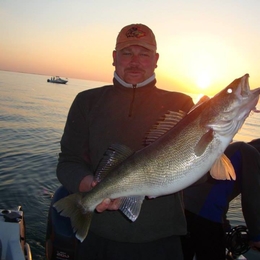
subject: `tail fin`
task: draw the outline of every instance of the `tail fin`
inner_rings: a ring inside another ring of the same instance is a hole
[[[82,196],[80,193],[76,193],[63,198],[55,203],[54,203],[53,207],[59,212],[61,216],[68,217],[70,218],[72,227],[75,233],[76,238],[80,240],[81,242],[86,238],[91,222],[93,214],[93,212],[89,211],[87,211],[82,207],[80,202],[82,198]]]

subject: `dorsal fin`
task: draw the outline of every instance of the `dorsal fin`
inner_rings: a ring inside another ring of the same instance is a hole
[[[108,173],[110,171],[113,169],[123,161],[134,153],[130,148],[124,145],[117,144],[113,144],[108,148],[100,162],[98,166],[94,177],[95,181],[100,182]]]
[[[146,146],[152,143],[156,140],[175,126],[186,114],[184,111],[179,110],[178,112],[174,111],[168,111],[165,115],[161,117],[158,121],[146,134],[144,141],[144,145]]]

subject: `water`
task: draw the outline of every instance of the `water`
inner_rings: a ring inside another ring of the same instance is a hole
[[[63,130],[69,108],[76,94],[83,90],[105,85],[107,83],[74,79],[69,79],[68,85],[62,85],[47,83],[47,77],[42,75],[27,74],[11,72],[0,71],[0,138],[1,142],[0,157],[0,208],[11,208],[21,205],[25,213],[27,241],[30,244],[34,260],[41,260],[45,259],[44,255],[46,222],[48,209],[51,201],[51,197],[54,192],[60,185],[56,177],[55,172],[59,150],[59,143]],[[240,132],[235,138],[235,140],[249,141],[255,138],[259,138],[260,126],[260,114],[253,114],[247,120]],[[233,201],[229,213],[229,218],[234,225],[245,224],[241,213],[240,198]]]

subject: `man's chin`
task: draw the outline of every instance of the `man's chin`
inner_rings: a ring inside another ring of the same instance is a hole
[[[145,79],[143,78],[143,74],[142,76],[139,74],[132,74],[127,76],[125,81],[130,84],[134,84],[133,85],[143,82]]]

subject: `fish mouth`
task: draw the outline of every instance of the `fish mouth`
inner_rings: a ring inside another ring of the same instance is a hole
[[[235,94],[241,99],[246,98],[246,99],[250,96],[251,90],[250,92],[249,78],[249,74],[245,74],[244,76],[239,79],[237,79],[241,82],[238,85],[238,86],[235,91]],[[232,90],[229,91],[232,92]]]
[[[240,83],[236,91],[235,91],[237,96],[241,102],[241,104],[243,104],[240,110],[245,110],[245,109],[250,112],[251,110],[255,112],[260,112],[260,111],[256,109],[256,106],[259,100],[260,88],[254,89],[255,90],[250,90],[249,79],[249,74],[245,74],[244,76],[240,78]]]
[[[219,134],[224,136],[231,135],[239,130],[250,113],[252,111],[256,112],[260,112],[256,108],[258,101],[260,92],[260,88],[255,89],[250,91],[249,80],[249,74],[245,74],[245,75],[241,77],[236,79],[220,94],[224,94],[221,98],[215,100],[222,100],[223,96],[223,101],[219,106],[222,112],[218,118],[218,123],[214,122],[213,130],[219,131]],[[217,126],[216,128],[217,123],[221,125],[221,129]],[[213,126],[213,124],[210,125]]]
[[[242,87],[241,88],[241,95],[244,96],[248,96],[250,92],[249,78],[249,74],[245,74],[242,78],[241,83]]]
[[[260,88],[254,89],[255,90],[250,90],[249,79],[249,74],[245,74],[244,76],[240,78],[240,83],[238,86],[238,87],[235,92],[240,98],[246,100],[246,102],[256,101],[256,103],[257,103],[259,96],[260,92]]]

